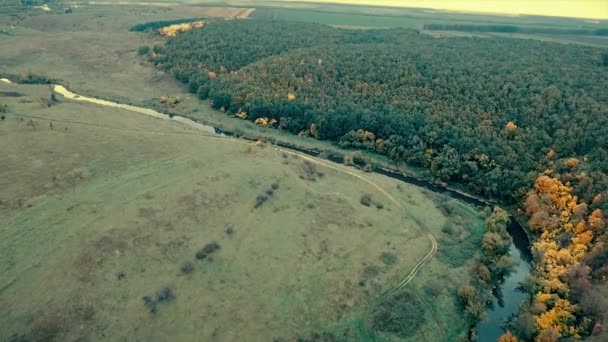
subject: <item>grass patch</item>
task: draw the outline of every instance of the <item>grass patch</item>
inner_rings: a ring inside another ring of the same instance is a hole
[[[414,336],[418,330],[426,321],[426,313],[424,309],[424,304],[411,292],[404,291],[388,297],[374,309],[372,316],[372,320],[371,324],[374,331],[384,333],[395,335],[402,338]]]

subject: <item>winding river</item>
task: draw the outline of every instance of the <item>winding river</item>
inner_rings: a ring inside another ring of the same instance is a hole
[[[477,327],[478,342],[495,341],[503,333],[501,324],[513,314],[517,313],[521,302],[526,299],[526,295],[517,289],[518,285],[529,275],[532,257],[528,237],[525,231],[517,221],[512,219],[509,227],[509,232],[513,239],[511,246],[511,253],[515,266],[511,273],[497,289],[498,305],[488,309],[488,320],[479,323]],[[202,124],[181,116],[172,116],[149,109],[75,94],[61,85],[51,85],[53,91],[71,100],[87,102],[105,106],[123,109],[161,119],[178,122],[187,126],[207,133],[228,136],[234,136],[231,132],[222,131],[214,127]],[[422,187],[434,192],[440,193],[479,207],[493,206],[493,204],[483,199],[452,189],[436,185],[430,182],[410,176],[398,171],[384,168],[377,168],[374,172],[411,184]],[[300,147],[283,143],[276,143],[279,147],[315,157],[320,157],[323,152],[318,150],[304,149]],[[330,155],[326,157],[331,162],[343,164],[343,156]],[[8,79],[1,79],[2,82],[11,83]],[[246,140],[258,140],[249,138],[242,138]]]

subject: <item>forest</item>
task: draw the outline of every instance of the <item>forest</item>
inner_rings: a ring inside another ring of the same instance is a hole
[[[545,156],[551,150],[560,158],[578,157],[582,162],[577,169],[583,169],[595,192],[605,191],[608,187],[605,173],[608,169],[608,93],[604,90],[608,80],[608,69],[603,63],[604,52],[600,49],[519,40],[462,38],[438,39],[422,36],[411,30],[342,30],[316,24],[257,21],[215,22],[202,30],[193,30],[168,41],[165,46],[155,46],[149,57],[158,67],[170,71],[203,99],[210,99],[214,107],[253,121],[260,118],[275,119],[277,128],[338,142],[341,146],[375,151],[389,156],[394,160],[426,168],[435,179],[465,184],[472,192],[509,202],[518,201],[528,190],[538,172],[544,170]]]
[[[471,192],[514,206],[522,206],[536,237],[534,247],[536,261],[535,278],[525,287],[533,296],[511,328],[511,332],[523,340],[553,341],[561,337],[582,337],[593,333],[608,307],[584,293],[600,283],[608,269],[608,239],[605,218],[608,208],[608,54],[602,49],[534,41],[497,38],[433,38],[408,29],[364,30],[344,30],[316,24],[273,21],[216,21],[201,29],[185,32],[150,50],[146,57],[159,68],[170,72],[203,100],[209,100],[213,107],[236,117],[303,136],[332,141],[343,147],[386,154],[393,161],[419,167],[433,180],[463,185]]]

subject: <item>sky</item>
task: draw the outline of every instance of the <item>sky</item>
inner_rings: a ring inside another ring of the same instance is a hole
[[[476,0],[478,1],[470,0],[281,0],[285,1],[308,2],[347,3],[352,4],[426,8],[457,11],[514,15],[521,14],[566,17],[571,17],[593,19],[608,19],[608,0]]]

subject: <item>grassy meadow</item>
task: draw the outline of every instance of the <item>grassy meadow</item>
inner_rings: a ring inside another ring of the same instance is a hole
[[[385,290],[400,282],[432,246],[423,229],[427,228],[440,236],[449,219],[457,231],[469,231],[471,217],[458,219],[448,208],[458,205],[414,187],[378,175],[359,173],[367,182],[342,171],[360,172],[337,165],[339,170],[317,165],[273,147],[206,135],[181,125],[125,111],[63,100],[49,102],[51,90],[46,86],[0,84],[0,98],[10,109],[0,124],[0,140],[6,153],[0,155],[0,216],[3,224],[0,230],[0,340],[17,337],[65,340],[91,339],[184,340],[203,337],[207,340],[237,341],[252,335],[262,340],[293,339],[318,332],[347,331],[355,336],[369,330],[366,314]],[[426,298],[425,287],[439,275],[446,280],[433,293],[428,309],[417,307],[427,317],[409,338],[434,340],[435,314],[459,321],[451,284],[465,281],[461,269],[435,258],[406,290]],[[368,207],[359,202],[366,193],[373,201]],[[458,334],[463,321],[448,328]],[[391,194],[406,210],[396,205],[385,194]],[[208,249],[215,242],[219,250]],[[198,255],[207,246],[205,256]]]

